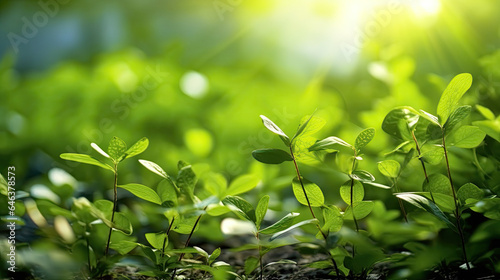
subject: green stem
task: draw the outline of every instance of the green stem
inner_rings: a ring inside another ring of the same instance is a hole
[[[191,239],[192,236],[202,216],[203,215],[199,215],[185,243],[184,248],[187,248]],[[181,262],[185,254],[186,253],[181,253],[178,260],[179,264]],[[174,270],[171,279],[175,279],[173,278],[175,277],[177,268],[175,269]],[[202,210],[206,210],[207,207],[206,207]]]
[[[88,260],[89,272],[91,276],[92,274],[92,269],[90,255],[90,246],[88,238],[88,236],[85,236],[86,241],[87,245]],[[86,227],[85,229],[85,235],[86,233]]]
[[[461,220],[460,222],[461,217],[457,198],[452,179],[447,150],[445,140],[445,135],[443,131],[442,138],[442,144],[444,151],[445,160],[446,162],[447,172],[450,183],[453,196],[455,205],[455,215],[458,231],[460,236],[463,254],[465,261],[467,269],[470,270],[470,266],[468,260],[466,251],[464,234],[461,225]]]
[[[171,221],[169,226],[166,232],[166,235],[163,242],[162,251],[161,257],[163,258],[165,255],[165,250],[167,239],[172,227],[175,220],[175,216],[174,216]]]
[[[313,218],[317,219],[315,215],[311,205],[307,194],[303,183],[297,163],[293,152],[293,151],[291,144],[289,148],[290,150],[291,156],[294,164],[298,179],[300,183],[310,211]],[[330,256],[336,272],[337,276],[341,277],[340,276],[340,273],[336,262],[331,254],[331,252],[327,249],[328,253]],[[325,241],[326,244],[328,235],[324,233],[318,223],[316,226],[323,237]]]
[[[262,248],[259,237],[259,233],[257,231],[256,236],[256,237],[258,244],[259,261],[260,267],[260,280],[263,280],[263,269],[262,254],[261,255]]]
[[[111,223],[114,223],[114,218],[116,210],[117,204],[117,178],[118,174],[117,169],[117,163],[115,163],[114,166],[114,191],[113,208],[112,212]],[[113,228],[111,227],[110,226],[107,243],[105,251],[105,257],[107,256],[109,249],[111,236]]]
[[[421,150],[417,140],[415,136],[414,131],[411,132],[411,133],[416,146],[417,154],[418,152],[418,157],[421,163],[425,177],[426,182],[429,183],[428,175],[426,169],[424,161],[422,157],[421,156]]]

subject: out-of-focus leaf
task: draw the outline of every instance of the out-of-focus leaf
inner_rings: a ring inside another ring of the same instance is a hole
[[[482,130],[475,126],[463,126],[459,128],[451,135],[449,141],[451,145],[462,148],[472,148],[476,147],[481,144],[483,140],[486,135]]]
[[[272,132],[280,136],[280,137],[285,144],[286,146],[290,146],[290,140],[288,136],[273,122],[270,119],[263,115],[260,115],[261,118],[265,127]]]
[[[227,190],[227,195],[231,195],[232,196],[247,192],[252,189],[256,187],[260,180],[256,175],[251,174],[247,174],[238,177],[234,180],[232,181]]]
[[[449,117],[455,109],[458,102],[465,93],[472,85],[472,75],[468,73],[463,73],[454,77],[445,90],[441,96],[437,108],[437,112],[441,125],[445,124]]]
[[[358,181],[354,180],[354,181],[349,180],[342,184],[340,188],[340,194],[342,199],[349,205],[351,205],[351,184],[353,184],[352,189],[352,198],[355,204],[358,202],[362,201],[364,197],[364,189],[362,183]]]
[[[260,162],[268,164],[279,164],[285,161],[291,161],[293,160],[290,154],[287,152],[280,149],[258,149],[260,150],[255,150],[252,152],[252,156],[257,160]]]
[[[378,163],[378,170],[385,176],[391,178],[396,178],[398,177],[400,172],[401,166],[398,161],[392,160],[385,160]]]

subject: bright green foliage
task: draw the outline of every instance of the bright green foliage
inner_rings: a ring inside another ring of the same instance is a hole
[[[444,125],[454,110],[458,102],[465,93],[472,85],[472,76],[468,73],[460,74],[453,78],[443,93],[439,101],[437,108],[437,113],[439,117],[440,124]]]
[[[259,181],[260,181],[258,177],[252,174],[247,174],[238,177],[230,184],[228,189],[227,190],[226,194],[232,196],[247,192],[256,187]]]
[[[471,183],[466,183],[458,189],[457,194],[458,199],[460,200],[462,204],[468,203],[467,201],[468,199],[475,200],[479,200],[483,198],[484,196],[484,191],[479,188],[475,185]]]
[[[276,124],[266,117],[262,115],[260,116],[263,122],[264,126],[272,132],[280,136],[280,137],[285,144],[286,146],[290,146],[290,140],[289,138]]]
[[[125,185],[118,185],[118,187],[122,188],[129,191],[136,196],[147,201],[160,205],[162,204],[162,201],[159,196],[155,191],[148,187],[140,184],[129,184]]]
[[[256,222],[255,210],[252,205],[242,198],[235,196],[228,196],[222,200],[223,203],[228,206],[241,218],[249,221]]]
[[[358,181],[352,181],[352,197],[354,204],[363,200],[364,196],[364,189],[362,183]],[[342,184],[340,188],[340,193],[341,197],[344,201],[346,203],[351,206],[351,180],[349,180]]]
[[[400,163],[394,160],[385,160],[378,163],[378,170],[385,176],[391,178],[397,178],[399,175],[401,168],[401,167]]]
[[[375,134],[375,129],[373,128],[368,128],[360,132],[355,141],[355,145],[354,146],[355,148],[358,152],[363,148],[370,142],[371,142]]]
[[[451,229],[456,230],[456,227],[440,209],[436,204],[429,199],[417,194],[407,193],[401,193],[396,196],[400,198],[417,207],[432,214],[442,221],[446,223]]]
[[[290,213],[275,223],[263,229],[259,230],[259,233],[264,234],[274,234],[278,232],[283,231],[291,227],[294,223],[295,218],[300,214],[296,213]]]
[[[382,129],[388,134],[398,139],[403,140],[408,140],[413,141],[411,132],[416,126],[419,119],[419,115],[417,111],[411,107],[405,106],[407,107],[400,107],[392,110],[386,115],[382,124]]]
[[[126,150],[127,150],[127,146],[125,142],[121,139],[117,137],[113,137],[110,142],[108,148],[107,152],[110,156],[115,162],[119,162],[122,158],[123,157]]]
[[[357,202],[354,206],[354,216],[357,220],[362,219],[366,217],[370,214],[373,209],[373,201],[359,201],[361,202]],[[348,206],[345,211],[344,215],[344,219],[349,219],[347,220],[353,219],[353,215],[352,208],[351,206]]]
[[[450,137],[449,141],[451,145],[462,148],[472,148],[476,147],[480,145],[486,135],[487,134],[475,126],[462,126],[455,131]]]
[[[449,118],[444,125],[445,133],[447,134],[452,131],[455,127],[456,126],[466,118],[470,115],[471,107],[467,105],[464,106],[461,106],[454,110],[452,114],[451,114]]]
[[[83,154],[65,153],[60,156],[63,159],[88,164],[98,166],[105,169],[113,172],[114,171],[113,167],[98,160],[88,155]]]
[[[259,201],[258,203],[255,211],[256,215],[256,220],[255,224],[257,228],[260,228],[260,226],[267,212],[269,201],[270,198],[269,195],[264,195]]]
[[[319,187],[319,186],[314,183],[309,181],[302,178],[303,186],[308,197],[310,205],[313,207],[318,207],[323,206],[324,202],[324,197],[323,193]],[[307,206],[308,202],[304,194],[304,190],[303,190],[298,178],[296,176],[292,182],[293,192],[297,200],[300,203]]]
[[[311,151],[317,151],[330,149],[334,149],[335,145],[339,145],[347,147],[353,149],[352,145],[349,144],[343,140],[337,137],[333,136],[331,136],[317,142],[308,149]]]
[[[163,250],[164,247],[163,246],[165,239],[168,244],[168,239],[166,239],[166,234],[164,233],[146,233],[145,236],[146,239],[152,247],[159,250]]]
[[[343,222],[343,217],[341,213],[339,208],[333,205],[323,208],[323,212],[324,222],[323,228],[325,231],[334,232],[338,232],[342,228]]]
[[[428,177],[429,181],[430,182],[424,181],[422,189],[425,191],[433,193],[439,193],[448,195],[452,195],[451,189],[451,185],[449,180],[445,175],[437,173],[433,174]]]

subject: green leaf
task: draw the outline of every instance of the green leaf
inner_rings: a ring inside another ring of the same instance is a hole
[[[118,162],[123,159],[122,157],[127,149],[126,143],[121,139],[115,136],[110,141],[108,148],[108,153],[112,159]]]
[[[197,251],[198,251],[199,254],[207,259],[208,259],[209,255],[206,251],[201,248],[197,246],[193,246],[193,248]]]
[[[491,120],[475,121],[471,124],[478,127],[488,135],[497,141],[500,142],[500,117],[495,120]]]
[[[306,220],[298,223],[287,228],[286,229],[271,236],[270,241],[272,241],[280,237],[290,231],[301,226],[308,224],[318,224],[318,220],[316,219],[309,219],[311,220]]]
[[[493,112],[488,108],[477,104],[476,107],[476,108],[483,116],[484,117],[488,120],[495,120],[495,116]]]
[[[159,183],[157,187],[157,193],[161,201],[161,204],[165,203],[170,201],[173,205],[170,206],[174,206],[178,205],[178,196],[177,191],[175,187],[170,180],[162,179]]]
[[[252,174],[247,174],[238,177],[234,180],[231,183],[228,189],[227,190],[227,195],[231,195],[232,196],[247,192],[256,187],[260,180],[258,177]]]
[[[141,160],[138,161],[145,167],[152,172],[158,175],[167,179],[169,178],[169,177],[165,171],[157,164],[151,161],[141,159]]]
[[[451,230],[457,231],[456,227],[447,217],[436,204],[429,199],[423,196],[417,194],[411,193],[397,193],[396,196],[401,199],[419,208],[432,214],[442,221],[446,223]]]
[[[166,236],[166,233],[162,232],[158,233],[146,233],[145,236],[146,239],[152,247],[159,250],[163,250],[163,244],[165,240]],[[167,244],[168,246],[168,237],[166,240],[165,249]]]
[[[253,150],[252,155],[257,161],[268,164],[279,164],[285,161],[291,161],[293,160],[290,154],[285,151],[278,149],[261,149],[257,150]]]
[[[324,196],[319,186],[307,180],[302,178],[302,183],[303,181],[305,191],[309,200],[311,207],[321,207],[324,203]],[[303,190],[298,177],[295,177],[292,182],[293,192],[297,200],[302,204],[308,206],[307,200],[304,194],[304,190]]]
[[[118,187],[122,188],[129,191],[136,196],[147,201],[160,205],[162,204],[162,202],[160,198],[156,192],[150,188],[146,186],[139,184],[127,184],[125,185],[118,185]]]
[[[471,107],[467,105],[465,106],[461,106],[454,110],[453,112],[449,117],[445,124],[444,123],[445,134],[448,134],[462,121],[470,114],[471,108]]]
[[[349,175],[352,179],[363,182],[371,182],[375,181],[375,177],[369,172],[365,170],[355,170]]]
[[[299,213],[294,213],[292,212],[287,215],[275,223],[268,227],[259,231],[259,233],[264,234],[274,234],[281,231],[285,230],[291,226],[292,226],[294,221],[296,217],[300,215]]]
[[[378,169],[381,173],[383,175],[390,178],[397,178],[399,175],[401,169],[401,165],[397,161],[393,160],[383,160],[385,161],[378,162]]]
[[[63,159],[83,163],[98,166],[107,170],[114,172],[114,171],[113,167],[98,160],[90,156],[85,154],[68,153],[64,153],[59,156]]]
[[[207,207],[206,212],[211,216],[219,216],[227,213],[231,211],[229,208],[223,205],[213,204],[212,204]]]
[[[370,142],[371,142],[375,134],[375,129],[373,128],[368,128],[359,133],[355,141],[355,145],[354,146],[357,151],[359,151],[364,147]]]
[[[128,218],[125,214],[119,212],[115,212],[115,215],[113,223],[113,228],[127,235],[131,235],[133,232],[133,228]]]
[[[137,247],[137,243],[135,242],[125,240],[121,240],[119,241],[111,242],[110,244],[110,248],[116,251],[121,255],[126,255],[136,247]]]
[[[354,206],[354,214],[357,220],[362,219],[369,215],[373,209],[374,205],[372,201],[359,201],[361,202],[357,202]],[[344,219],[351,220],[353,217],[352,211],[352,207],[348,206],[344,214]]]
[[[253,256],[250,256],[245,260],[244,269],[246,275],[250,275],[259,265],[259,259]]]
[[[101,149],[96,143],[91,143],[91,147],[95,150],[102,155],[107,158],[111,158],[108,154]]]
[[[124,155],[124,159],[132,157],[137,155],[140,154],[146,150],[149,144],[149,140],[148,139],[144,137],[131,146],[128,150],[125,151]]]
[[[241,197],[233,196],[228,196],[222,200],[222,204],[229,206],[233,212],[239,216],[241,218],[251,221],[255,223],[256,221],[255,211],[252,205]]]
[[[180,169],[177,176],[177,186],[180,190],[181,194],[183,194],[187,196],[191,201],[194,199],[194,189],[197,182],[197,178],[196,175],[192,169],[191,165],[188,165],[181,168]]]
[[[450,137],[449,141],[451,145],[462,148],[474,148],[481,144],[486,135],[482,130],[475,126],[462,126],[455,131]]]
[[[353,180],[355,181],[347,180],[340,188],[340,194],[342,199],[349,205],[351,205],[351,182],[353,185],[353,199],[354,203],[356,203],[362,201],[364,197],[364,189],[362,183],[358,181]]]
[[[339,208],[333,205],[332,206],[326,207],[323,210],[324,224],[322,228],[324,231],[335,232],[339,232],[343,224],[343,217],[341,213]]]
[[[462,202],[461,203],[465,204],[467,199],[474,199],[481,200],[484,196],[484,192],[474,184],[470,183],[466,183],[458,189],[457,194],[458,199]]]
[[[265,127],[272,132],[280,136],[280,137],[287,147],[290,146],[290,140],[288,136],[273,122],[265,116],[264,115],[260,115],[261,118]]]
[[[429,121],[433,124],[434,124],[439,127],[443,127],[442,126],[439,122],[438,117],[435,116],[423,110],[420,110],[419,112],[420,116]]]
[[[440,145],[423,145],[421,149],[421,153],[420,157],[421,159],[422,157],[425,162],[430,164],[435,165],[440,163],[444,157],[444,151],[442,146]]]
[[[343,140],[337,137],[333,136],[324,139],[316,142],[315,144],[310,147],[309,146],[309,151],[317,151],[329,149],[334,149],[336,145],[339,145],[347,147],[353,149],[353,146],[349,144]]]
[[[204,179],[204,188],[213,195],[215,195],[219,197],[223,197],[226,191],[227,187],[227,181],[225,177],[222,174],[210,172],[203,177]]]
[[[212,254],[209,255],[208,260],[208,265],[210,265],[220,256],[221,252],[221,248],[219,248],[215,249],[212,253]]]
[[[174,220],[172,228],[172,230],[178,233],[183,234],[189,234],[192,230],[196,222],[200,216],[194,215],[190,215],[192,216],[184,216],[178,217]],[[194,231],[196,231],[199,227],[199,223],[198,223]]]
[[[321,129],[326,123],[326,121],[318,117],[314,117],[312,113],[312,115],[308,117],[307,116],[302,119],[298,129],[294,136],[292,138],[292,142],[297,138],[308,136],[309,136],[315,133]]]
[[[426,192],[412,192],[415,194],[421,195],[431,200],[444,212],[453,213],[455,209],[455,202],[452,196],[452,195],[445,194],[441,193],[434,193]]]
[[[430,182],[424,181],[423,186],[423,188],[422,186],[423,191],[435,193],[440,193],[448,195],[452,195],[451,186],[451,184],[448,177],[442,174],[437,173],[433,174],[432,174],[428,177],[429,181]]]
[[[419,115],[417,111],[410,107],[399,107],[389,112],[384,119],[382,125],[382,130],[388,134],[396,138],[403,140],[413,140],[411,133],[411,131],[417,123],[419,119]]]
[[[438,104],[437,111],[439,118],[441,124],[444,124],[448,118],[455,109],[458,102],[465,93],[472,85],[472,78],[471,74],[467,73],[463,73],[454,77],[445,90],[441,96]]]
[[[264,195],[259,201],[255,210],[256,216],[256,220],[255,225],[256,223],[256,228],[259,229],[262,221],[263,221],[264,218],[266,213],[267,213],[269,200],[270,199],[269,195]]]

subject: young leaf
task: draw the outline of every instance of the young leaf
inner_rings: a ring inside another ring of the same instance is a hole
[[[298,215],[301,215],[298,213],[290,213],[275,223],[268,227],[259,231],[259,233],[264,234],[274,234],[281,231],[285,230],[291,226],[292,226],[295,219]]]
[[[333,205],[332,206],[326,207],[323,210],[324,224],[322,229],[325,231],[334,232],[339,232],[343,224],[343,217],[338,207],[337,207]]]
[[[457,196],[461,203],[465,204],[467,199],[475,199],[479,200],[483,198],[484,196],[484,192],[474,184],[470,183],[467,183],[462,186],[461,186],[457,192]]]
[[[177,177],[177,186],[180,190],[181,193],[187,196],[190,200],[194,200],[194,189],[197,182],[197,178],[196,175],[192,169],[191,165],[186,165],[188,166],[183,166],[179,171]]]
[[[357,202],[354,206],[354,214],[357,220],[362,219],[369,215],[373,209],[374,205],[372,201],[359,201],[361,202]],[[352,211],[352,206],[348,206],[345,211],[344,214],[344,219],[350,220],[353,218]]]
[[[488,108],[477,104],[476,107],[476,108],[481,114],[484,117],[488,120],[495,120],[495,116],[493,112]]]
[[[453,195],[449,195],[441,193],[434,193],[426,192],[411,192],[414,194],[421,195],[431,200],[444,212],[452,213],[455,209],[455,202],[452,196]]]
[[[455,109],[446,122],[443,127],[444,127],[445,131],[446,134],[450,133],[455,127],[458,124],[462,121],[469,115],[471,110],[471,106],[465,105],[466,106],[461,106]]]
[[[419,115],[417,111],[410,107],[401,107],[391,110],[386,116],[383,121],[382,126],[382,130],[388,134],[396,138],[403,140],[412,140],[411,130],[417,123],[419,119]]]
[[[259,265],[259,259],[253,256],[250,256],[245,260],[244,269],[246,275],[250,275]]]
[[[228,196],[222,200],[223,204],[228,206],[241,218],[251,221],[255,223],[256,221],[255,211],[252,205],[242,198],[241,197],[233,196]]]
[[[162,202],[160,198],[156,192],[150,188],[146,186],[139,184],[127,184],[125,185],[118,185],[118,187],[122,188],[129,191],[136,196],[147,201],[160,205],[162,204]]]
[[[347,180],[340,188],[340,194],[342,199],[349,205],[351,205],[351,180]],[[353,184],[353,200],[355,204],[358,202],[362,201],[364,197],[364,189],[362,184],[358,181],[354,181]]]
[[[145,160],[140,159],[139,162],[145,167],[152,172],[160,176],[168,179],[169,177],[165,171],[158,165],[155,163],[151,161]]]
[[[335,145],[341,145],[353,149],[353,146],[338,137],[332,136],[316,142],[315,144],[310,147],[309,146],[309,151],[317,151],[329,149],[334,149]]]
[[[373,128],[368,128],[364,130],[356,137],[355,144],[354,146],[357,151],[359,151],[369,143],[373,138],[375,134],[375,129]]]
[[[411,193],[399,193],[395,195],[401,199],[415,206],[432,214],[442,221],[446,223],[451,230],[457,231],[456,227],[439,208],[438,206],[429,199],[420,195]]]
[[[349,175],[352,179],[363,182],[371,182],[375,181],[375,177],[372,174],[365,170],[355,170]]]
[[[252,152],[252,156],[258,161],[267,164],[279,164],[285,161],[291,161],[293,160],[290,154],[285,151],[278,149],[258,149],[260,150],[255,150]]]
[[[121,139],[115,136],[111,140],[108,147],[108,153],[111,157],[113,160],[118,161],[120,160],[127,149],[125,142]]]
[[[221,252],[221,248],[219,248],[215,249],[212,253],[213,254],[210,254],[207,261],[208,261],[208,265],[210,265],[220,256]]]
[[[301,179],[304,185],[304,188],[306,192],[311,206],[316,207],[321,207],[324,203],[324,196],[319,186],[305,179]],[[307,206],[308,204],[301,185],[297,177],[295,177],[292,182],[293,192],[297,200],[302,204]]]
[[[400,172],[401,166],[398,161],[392,160],[386,160],[378,163],[378,170],[385,176],[391,178],[396,178],[398,177]]]
[[[114,241],[110,243],[110,248],[116,251],[121,255],[126,255],[136,247],[137,247],[137,243],[135,242],[125,240],[122,240],[118,241]]]
[[[426,192],[436,193],[440,193],[448,195],[452,195],[451,186],[450,182],[447,176],[444,175],[439,173],[434,173],[436,174],[431,174],[428,178],[429,182],[425,181],[424,181],[422,189]]]
[[[279,135],[282,140],[285,144],[286,146],[290,146],[290,140],[288,136],[273,122],[265,116],[264,115],[260,115],[261,119],[262,119],[263,123],[267,129],[276,134]]]
[[[102,155],[107,158],[111,158],[108,154],[101,149],[96,143],[91,143],[91,147],[95,150]]]
[[[252,189],[256,187],[260,180],[258,177],[252,174],[246,174],[248,175],[243,175],[238,177],[232,182],[227,190],[227,195],[231,195],[232,196],[247,192]]]
[[[292,138],[292,142],[297,138],[304,137],[308,136],[318,131],[325,125],[326,121],[321,118],[313,116],[314,114],[309,117],[310,118],[305,117],[301,120],[301,124],[298,129],[294,136]]]
[[[207,259],[208,259],[209,255],[206,251],[201,248],[197,246],[193,246],[193,247],[197,252],[198,250],[198,253]]]
[[[115,215],[113,223],[114,224],[113,228],[119,231],[120,231],[126,235],[131,235],[133,232],[133,228],[131,223],[128,218],[125,214],[119,212],[115,212]]]
[[[64,153],[59,156],[63,159],[77,162],[84,163],[97,166],[111,171],[114,172],[114,168],[90,156],[85,154],[68,153]]]
[[[164,232],[159,232],[161,233],[146,233],[145,236],[146,239],[152,247],[156,249],[161,250],[163,249],[163,245],[166,235]],[[168,243],[168,239],[167,237],[167,241],[166,246]]]
[[[307,126],[309,122],[313,116],[315,114],[313,114],[310,116],[305,121],[301,121],[301,125],[300,123],[299,127],[294,136],[293,136],[291,141],[293,142],[295,138],[299,137],[303,132]]]
[[[262,221],[263,221],[264,218],[266,213],[267,213],[269,200],[270,199],[269,195],[264,195],[259,201],[255,210],[256,216],[256,228],[259,229]]]
[[[178,193],[175,187],[170,180],[162,179],[157,186],[157,193],[161,201],[161,204],[165,203],[170,201],[173,205],[170,206],[174,206],[178,205]]]
[[[270,241],[272,241],[280,237],[290,231],[301,226],[308,224],[317,224],[319,220],[315,219],[309,219],[311,220],[306,220],[298,223],[287,228],[280,232],[276,233],[275,234],[271,236]]]
[[[420,110],[419,112],[420,116],[421,116],[425,119],[429,121],[433,124],[434,124],[439,127],[443,127],[442,126],[439,122],[438,117],[435,116],[423,110]]]
[[[443,125],[454,110],[458,102],[467,90],[471,87],[472,83],[472,78],[471,74],[467,73],[463,73],[454,77],[445,90],[442,95],[439,101],[437,109],[437,113],[439,117],[440,123]]]
[[[124,159],[132,157],[137,155],[140,154],[146,150],[149,144],[149,140],[148,139],[144,137],[138,141],[127,150],[125,151],[124,155]]]
[[[481,144],[486,135],[482,130],[475,126],[462,126],[455,131],[450,137],[449,141],[451,145],[462,148],[474,148]]]

